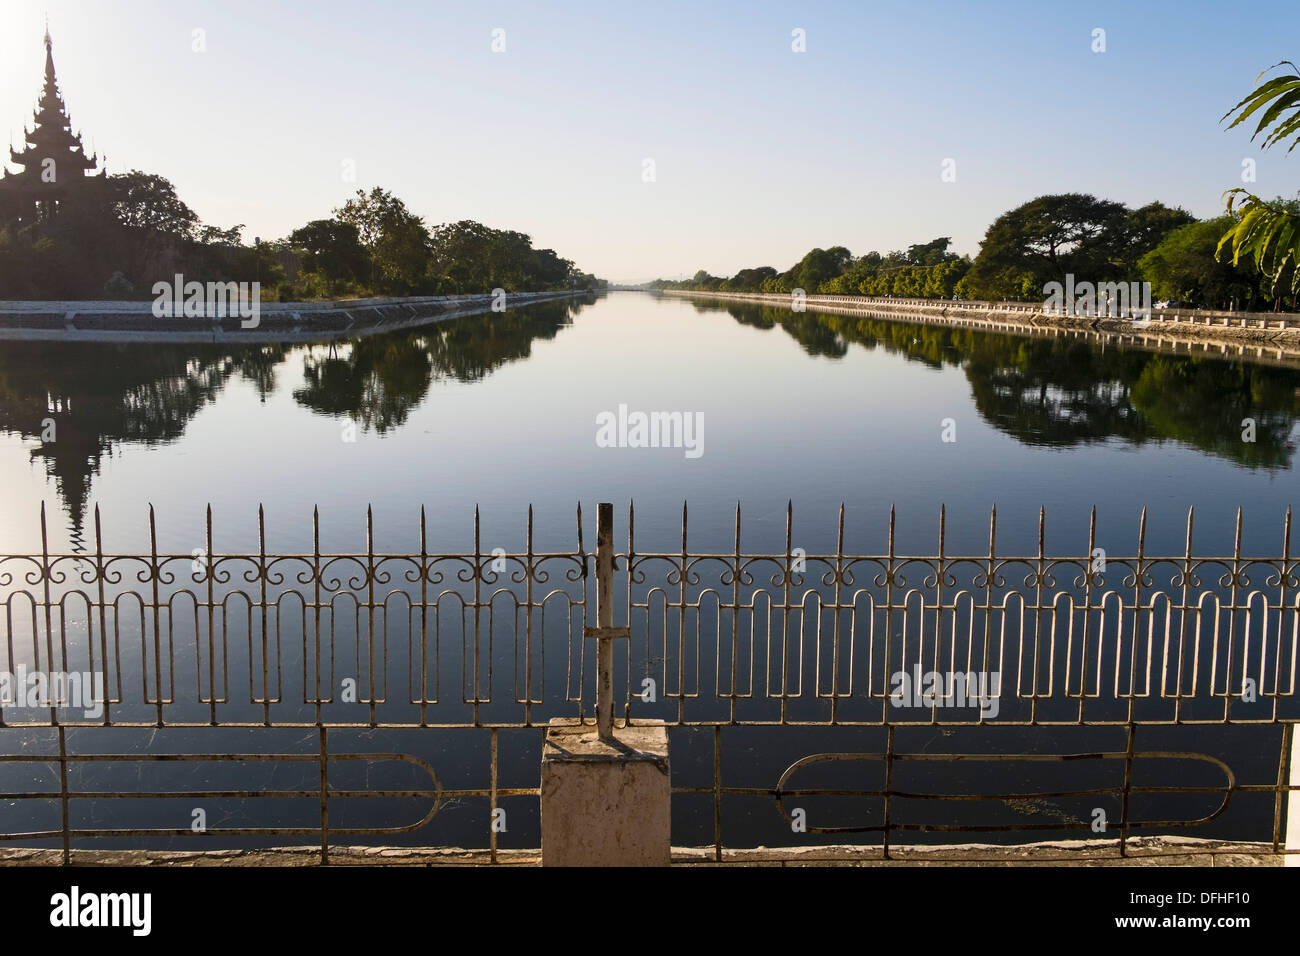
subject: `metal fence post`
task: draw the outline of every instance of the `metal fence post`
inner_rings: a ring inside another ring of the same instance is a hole
[[[613,585],[614,569],[613,504],[607,502],[598,504],[597,519],[596,585],[597,593],[597,626],[584,628],[584,637],[597,639],[596,712],[598,734],[603,741],[614,739],[613,718],[613,639],[630,637],[630,627],[613,627]]]

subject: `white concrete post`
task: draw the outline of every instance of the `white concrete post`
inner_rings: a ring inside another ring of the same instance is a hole
[[[613,639],[630,638],[630,626],[613,627],[613,504],[598,504],[596,569],[597,627],[584,629],[584,637],[597,640],[596,726],[577,718],[553,718],[545,736],[541,774],[541,832],[543,866],[668,866],[671,860],[670,806],[671,792],[667,729],[662,720],[614,723],[613,714]]]

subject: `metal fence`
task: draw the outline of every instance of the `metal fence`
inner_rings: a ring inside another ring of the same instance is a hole
[[[50,554],[42,512],[42,553],[0,556],[4,666],[0,670],[0,841],[61,844],[66,863],[82,845],[113,839],[311,837],[327,863],[331,844],[424,834],[445,807],[477,802],[482,820],[429,838],[465,847],[480,839],[496,861],[499,835],[487,822],[504,800],[538,801],[537,766],[501,756],[503,734],[537,741],[551,717],[591,716],[608,699],[611,720],[663,719],[672,727],[674,746],[703,746],[698,773],[674,771],[675,802],[707,800],[713,813],[695,816],[723,860],[726,828],[750,839],[770,822],[790,832],[877,842],[886,857],[904,834],[1068,832],[1108,840],[1124,855],[1134,834],[1180,832],[1228,820],[1234,802],[1250,806],[1251,838],[1281,850],[1296,691],[1300,596],[1287,513],[1278,555],[1244,556],[1240,512],[1231,555],[1194,555],[1190,512],[1183,554],[1147,555],[1145,512],[1132,556],[1109,555],[1097,547],[1096,515],[1077,555],[1048,555],[1041,511],[1036,552],[1005,556],[998,548],[996,509],[990,516],[987,551],[949,555],[943,512],[935,554],[898,554],[892,511],[885,554],[846,551],[844,509],[839,512],[834,553],[806,553],[794,544],[792,510],[787,509],[784,552],[745,553],[738,505],[730,552],[692,552],[683,506],[679,551],[638,551],[634,508],[628,506],[625,550],[614,552],[613,507],[601,505],[596,550],[585,547],[580,506],[571,551],[536,551],[531,508],[520,551],[484,550],[476,511],[473,552],[431,552],[422,510],[419,553],[376,553],[370,513],[364,553],[323,553],[316,514],[311,554],[269,552],[261,512],[256,553],[218,554],[208,509],[205,546],[186,554],[161,553],[151,508],[149,554],[107,553],[96,508],[93,554]],[[222,825],[160,825],[144,810],[195,799],[229,806]],[[782,771],[755,782],[761,747],[723,760],[741,734],[773,741],[771,760],[795,747]],[[487,778],[444,783],[433,763],[453,757]],[[790,831],[794,798],[827,807],[801,831]],[[1056,807],[1050,821],[1004,817],[1027,802]],[[430,754],[395,749],[402,734],[438,741]],[[298,731],[293,748],[271,753],[264,744],[278,729]],[[723,805],[747,805],[757,822],[737,828]],[[350,800],[371,804],[358,825],[337,815]],[[266,800],[276,807],[267,826],[249,826],[248,815]],[[189,771],[188,786],[158,787],[150,776]],[[395,823],[385,801],[413,801],[411,818]],[[393,787],[374,786],[380,767],[405,773]],[[1111,805],[1103,832],[1086,810]],[[1079,742],[1043,753],[1045,740]],[[1158,766],[1176,777],[1146,783]],[[1193,743],[1171,749],[1167,731]],[[866,750],[837,749],[846,735]],[[937,731],[952,752],[932,750]],[[274,786],[282,771],[297,785]],[[1035,768],[1050,775],[1031,787]]]

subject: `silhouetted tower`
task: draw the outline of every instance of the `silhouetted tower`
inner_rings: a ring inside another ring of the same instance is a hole
[[[23,168],[15,174],[0,166],[0,223],[27,224],[51,220],[61,204],[92,184],[102,183],[107,175],[97,155],[87,156],[79,133],[74,133],[58,84],[52,54],[52,41],[47,27],[44,39],[46,50],[44,87],[34,115],[34,129],[24,129],[25,148],[20,152],[10,148],[10,163]]]

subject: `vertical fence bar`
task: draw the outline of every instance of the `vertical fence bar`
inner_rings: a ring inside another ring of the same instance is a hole
[[[1091,625],[1094,597],[1094,591],[1097,586],[1099,571],[1094,563],[1096,552],[1096,505],[1091,508],[1086,556],[1085,573],[1084,610],[1082,622],[1081,649],[1079,660],[1079,697],[1077,723],[1082,724],[1085,719],[1086,713]],[[1098,641],[1102,640],[1102,635],[1098,634]],[[1069,690],[1067,680],[1066,694]],[[1067,653],[1067,662],[1071,659]]]
[[[891,724],[886,727],[886,743],[884,785],[883,832],[882,850],[884,859],[890,859],[890,850],[892,819],[892,790],[893,784],[892,777],[894,757],[895,735],[895,726]]]
[[[894,665],[893,659],[895,607],[894,603],[895,581],[895,523],[896,517],[895,506],[891,504],[888,529],[887,556],[884,573],[885,593],[885,643],[883,685],[881,699],[881,721],[885,724],[890,723],[890,698],[891,670]],[[906,662],[905,657],[900,660],[900,671],[906,671]]]
[[[1275,722],[1281,714],[1282,696],[1284,692],[1282,676],[1289,578],[1291,525],[1292,511],[1288,505],[1284,519],[1282,557],[1278,578],[1279,584],[1278,610],[1273,669],[1274,673],[1272,712],[1271,717]],[[1261,685],[1264,677],[1264,660],[1261,654]],[[1295,664],[1293,651],[1292,669],[1293,675]],[[1267,642],[1267,629],[1263,643]]]
[[[479,634],[480,636],[482,569],[481,544],[481,521],[479,508],[476,504],[474,518],[474,558],[473,575],[474,591],[473,614],[473,692],[472,701],[474,726],[478,726],[480,722],[480,702],[479,681],[480,653]],[[462,676],[464,673],[465,659],[466,655],[462,649]],[[465,682],[462,678],[462,688],[465,689]],[[464,639],[461,646],[464,648]]]
[[[42,501],[40,512],[41,539],[42,545],[41,575],[43,599],[42,606],[45,629],[46,658],[45,670],[51,674],[56,670],[53,655],[52,632],[52,604],[51,589],[52,569],[49,551],[45,505]],[[52,694],[50,700],[50,724],[57,724],[57,702]],[[34,643],[39,648],[39,641],[34,632]]]
[[[566,678],[565,693],[567,698],[577,702],[579,720],[585,719],[583,693],[586,659],[586,643],[585,639],[578,642],[577,681],[577,689],[576,698],[569,696],[573,691],[574,657],[572,639],[566,641],[567,653]],[[575,559],[580,567],[582,582],[582,599],[581,604],[582,626],[585,626],[587,619],[587,584],[589,573],[587,555],[584,548],[581,503],[577,502],[576,510],[577,544]],[[572,607],[570,606],[567,624],[568,630],[572,631]]]
[[[270,726],[269,665],[268,658],[268,570],[265,537],[264,507],[259,503],[258,520],[259,552],[259,608],[261,643],[261,657],[263,720],[264,726]],[[250,673],[253,663],[250,658]]]
[[[423,505],[420,510],[420,601],[421,610],[420,619],[420,725],[424,727],[427,723],[428,694],[427,685],[428,663],[428,643],[427,639],[428,617],[428,584],[429,568],[428,563],[426,511]]]
[[[215,572],[213,542],[212,513],[210,502],[205,511],[205,529],[206,559],[204,567],[207,587],[208,674],[210,699],[209,706],[209,723],[213,726],[217,725],[215,677]]]
[[[678,641],[679,645],[678,664],[678,708],[677,723],[683,723],[686,697],[685,685],[686,679],[686,586],[689,564],[687,523],[688,519],[687,504],[684,500],[682,510],[681,559],[679,583],[679,628]],[[667,652],[665,645],[665,657]]]
[[[713,790],[714,818],[714,859],[719,863],[722,859],[722,838],[721,789],[722,755],[721,738],[722,728],[719,724],[714,726],[713,755],[714,759]]]
[[[1286,802],[1283,797],[1284,793],[1288,794],[1289,770],[1291,759],[1293,731],[1293,723],[1282,723],[1282,735],[1280,743],[1279,762],[1275,792],[1273,830],[1272,842],[1274,854],[1280,853],[1282,846],[1282,824]]]
[[[737,501],[735,510],[734,551],[732,571],[731,657],[730,682],[728,697],[729,715],[728,722],[732,724],[736,723],[736,698],[738,690],[739,619],[741,614],[740,599],[740,584],[742,563],[741,552],[741,504]],[[717,678],[715,674],[715,687]]]
[[[151,553],[150,573],[151,579],[153,635],[154,643],[154,671],[157,715],[155,724],[159,727],[163,726],[163,696],[161,686],[160,629],[160,599],[159,584],[161,576],[161,568],[158,561],[155,512],[152,503],[149,507],[149,530]]]
[[[832,637],[830,694],[831,698],[830,721],[833,726],[838,722],[839,680],[844,570],[844,538],[845,506],[842,501],[838,515],[836,560],[834,578]],[[820,645],[818,658],[820,662]]]
[[[780,688],[780,723],[785,724],[788,719],[789,685],[789,655],[790,633],[791,595],[793,570],[792,537],[792,499],[788,499],[786,516],[785,557],[782,598],[782,632]],[[767,674],[770,680],[770,664]]]
[[[498,729],[494,727],[489,730],[490,740],[490,801],[489,826],[490,858],[492,863],[498,863],[497,841],[497,831],[495,814],[498,806]]]
[[[99,507],[96,503],[94,514],[96,553],[96,577],[97,587],[101,654],[104,677],[103,726],[111,725],[111,700],[113,695],[110,691],[106,620],[106,591],[105,587],[106,573],[102,542],[102,531]],[[115,640],[115,651],[118,656],[114,669],[117,679],[117,689],[119,699],[121,690],[120,647]],[[12,651],[10,657],[12,663]]]
[[[321,844],[321,865],[329,865],[329,853],[328,846],[329,838],[328,801],[328,756],[327,727],[322,724],[319,728],[319,757],[320,779],[319,789]]]
[[[321,627],[322,599],[321,590],[322,570],[321,563],[319,514],[318,507],[313,507],[313,544],[312,573],[314,620],[313,629],[314,637],[314,716],[317,724],[321,724],[322,716],[321,673],[322,668],[321,651]],[[331,667],[331,681],[333,677],[333,667]]]
[[[1128,833],[1130,824],[1130,798],[1132,782],[1132,769],[1135,753],[1136,724],[1132,720],[1131,710],[1134,703],[1130,699],[1130,721],[1127,727],[1127,746],[1125,760],[1120,824],[1121,830],[1119,849],[1121,858],[1127,856]]]
[[[633,570],[635,565],[634,512],[634,503],[630,499],[628,514],[628,529],[626,567],[626,583],[624,601],[629,629],[627,660],[627,685],[628,691],[625,696],[624,719],[626,723],[630,723],[631,719],[630,709],[633,692],[632,671],[633,641],[631,637],[631,629],[633,620],[632,603]],[[644,674],[646,678],[650,678],[650,645],[649,602],[647,598],[646,615],[646,660]],[[659,696],[657,692],[653,699],[658,700]]]
[[[1174,722],[1178,724],[1182,715],[1184,675],[1191,593],[1190,582],[1193,572],[1193,562],[1192,547],[1194,524],[1194,507],[1189,507],[1185,545],[1184,562],[1182,571],[1180,621],[1176,662],[1176,683],[1174,708]],[[1191,696],[1194,700],[1196,693],[1196,668],[1194,663]],[[1163,692],[1164,683],[1167,678],[1167,664],[1162,667],[1161,679]],[[1199,626],[1192,637],[1195,642],[1199,635]],[[1168,634],[1164,645],[1168,648]],[[1194,652],[1199,648],[1193,647]]]
[[[66,728],[59,724],[57,732],[59,751],[61,822],[62,850],[62,862],[65,866],[70,864],[69,801],[68,775],[66,741]]]
[[[936,561],[934,623],[935,657],[934,666],[937,671],[941,667],[944,600],[944,564],[946,540],[946,506],[941,504],[939,516],[938,553]],[[957,632],[957,608],[954,600],[953,615],[953,638],[950,655],[950,670],[957,670],[956,652],[957,648],[956,636]],[[953,692],[952,706],[960,706],[960,701],[956,700],[955,689]],[[932,720],[937,717],[936,711],[932,708]]]
[[[1034,643],[1031,659],[1033,670],[1031,683],[1030,722],[1035,725],[1039,718],[1040,676],[1042,669],[1040,659],[1043,640],[1044,622],[1044,586],[1047,566],[1045,547],[1045,507],[1040,506],[1037,540],[1038,550],[1035,572]],[[1051,695],[1055,647],[1053,637],[1049,637],[1048,662],[1048,694]],[[1023,633],[1021,639],[1023,648]]]
[[[532,686],[533,572],[533,509],[530,502],[527,512],[525,551],[523,578],[525,592],[524,611],[524,702],[525,723],[531,723]],[[516,602],[515,617],[513,660],[513,681],[516,703],[519,699],[519,664],[518,659],[519,637],[519,627],[518,606]]]

